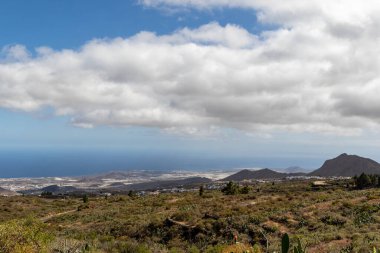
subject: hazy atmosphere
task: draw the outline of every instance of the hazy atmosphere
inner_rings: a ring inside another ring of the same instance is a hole
[[[300,166],[309,169],[319,168],[327,157],[335,156],[343,152],[354,153],[380,160],[380,155],[374,151],[379,148],[380,103],[378,99],[379,89],[379,48],[380,6],[374,1],[306,1],[291,0],[286,2],[253,0],[229,1],[164,0],[150,1],[115,1],[111,4],[105,1],[13,1],[2,1],[0,11],[0,154],[3,176],[80,174],[98,171],[132,169],[159,169],[193,169]],[[103,157],[103,163],[94,162],[93,155]],[[115,150],[118,155],[108,155]]]

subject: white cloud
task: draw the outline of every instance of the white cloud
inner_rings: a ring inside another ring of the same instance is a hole
[[[26,111],[35,111],[47,106],[54,108],[57,115],[70,115],[75,126],[88,127],[100,125],[155,127],[174,132],[181,131],[195,133],[217,128],[235,128],[250,132],[269,133],[276,131],[315,132],[321,133],[356,134],[363,130],[378,127],[380,120],[380,104],[377,97],[380,91],[379,37],[380,17],[380,5],[374,1],[303,1],[297,0],[285,1],[263,0],[246,1],[144,0],[144,4],[151,6],[205,8],[228,7],[250,8],[257,11],[261,21],[276,23],[280,28],[273,31],[264,31],[257,36],[236,25],[221,26],[216,23],[207,24],[196,29],[185,28],[168,35],[158,36],[150,32],[142,32],[128,39],[95,40],[85,45],[78,51],[68,50],[56,51],[46,48],[40,48],[36,57],[17,57],[12,61],[4,61],[0,65],[0,107]]]
[[[182,43],[187,43],[190,41],[200,44],[209,45],[217,45],[232,48],[249,48],[258,43],[258,38],[248,32],[244,29],[237,26],[228,24],[224,27],[222,27],[216,23],[211,23],[194,30],[186,28],[179,30],[176,34],[160,38],[169,42]]]
[[[30,58],[30,54],[26,48],[25,46],[21,45],[10,45],[12,46],[8,46],[4,47],[1,51],[1,55],[3,55],[4,60],[8,62],[17,61],[24,61],[29,59]]]
[[[285,1],[277,0],[210,0],[206,1],[202,0],[138,0],[141,4],[152,7],[189,8],[205,9],[222,8],[237,8],[252,9],[259,13],[261,20],[267,22],[273,22],[281,24],[293,25],[298,24],[311,25],[315,25],[314,21],[325,20],[329,22],[352,23],[366,23],[371,19],[368,15],[374,16],[379,11],[380,7],[378,1],[374,0],[356,1],[358,0],[311,0],[307,1],[301,0],[289,0]]]

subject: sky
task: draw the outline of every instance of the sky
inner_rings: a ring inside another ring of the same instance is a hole
[[[0,164],[0,175],[9,176],[58,175],[88,173],[103,170],[136,169],[201,169],[252,167],[286,167],[296,165],[311,169],[319,168],[323,161],[345,152],[380,160],[379,148],[380,94],[380,65],[379,50],[380,5],[377,1],[279,0],[116,0],[111,2],[103,0],[36,0],[5,0],[0,2]]]

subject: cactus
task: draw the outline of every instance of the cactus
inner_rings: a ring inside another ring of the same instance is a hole
[[[290,244],[289,239],[289,238],[288,234],[285,233],[282,238],[281,247],[281,253],[288,253]]]
[[[281,245],[281,253],[289,253],[290,243],[290,242],[288,234],[284,234],[282,238]],[[293,247],[293,253],[306,253],[306,247],[303,247],[300,239],[298,237],[297,240],[297,245]],[[376,251],[375,253],[377,253]]]

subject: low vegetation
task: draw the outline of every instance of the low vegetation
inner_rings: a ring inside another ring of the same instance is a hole
[[[208,253],[279,252],[371,252],[380,247],[380,188],[365,188],[361,190],[356,189],[354,180],[336,180],[317,188],[309,181],[293,181],[269,183],[253,183],[242,187],[232,182],[222,190],[209,190],[205,187],[197,188],[190,192],[140,196],[135,194],[100,197],[87,196],[80,198],[53,199],[48,196],[17,196],[0,198],[0,252],[100,252],[167,253],[191,253],[204,252]]]
[[[38,220],[28,219],[21,219],[17,220],[11,220],[4,223],[0,225],[0,252],[4,253],[39,252],[48,252],[49,247],[49,243],[52,241],[53,237],[47,232],[45,224]]]
[[[368,175],[364,173],[363,172],[360,176],[356,176],[353,178],[354,180],[355,185],[357,189],[371,188],[376,187],[380,187],[380,176],[378,175]]]

